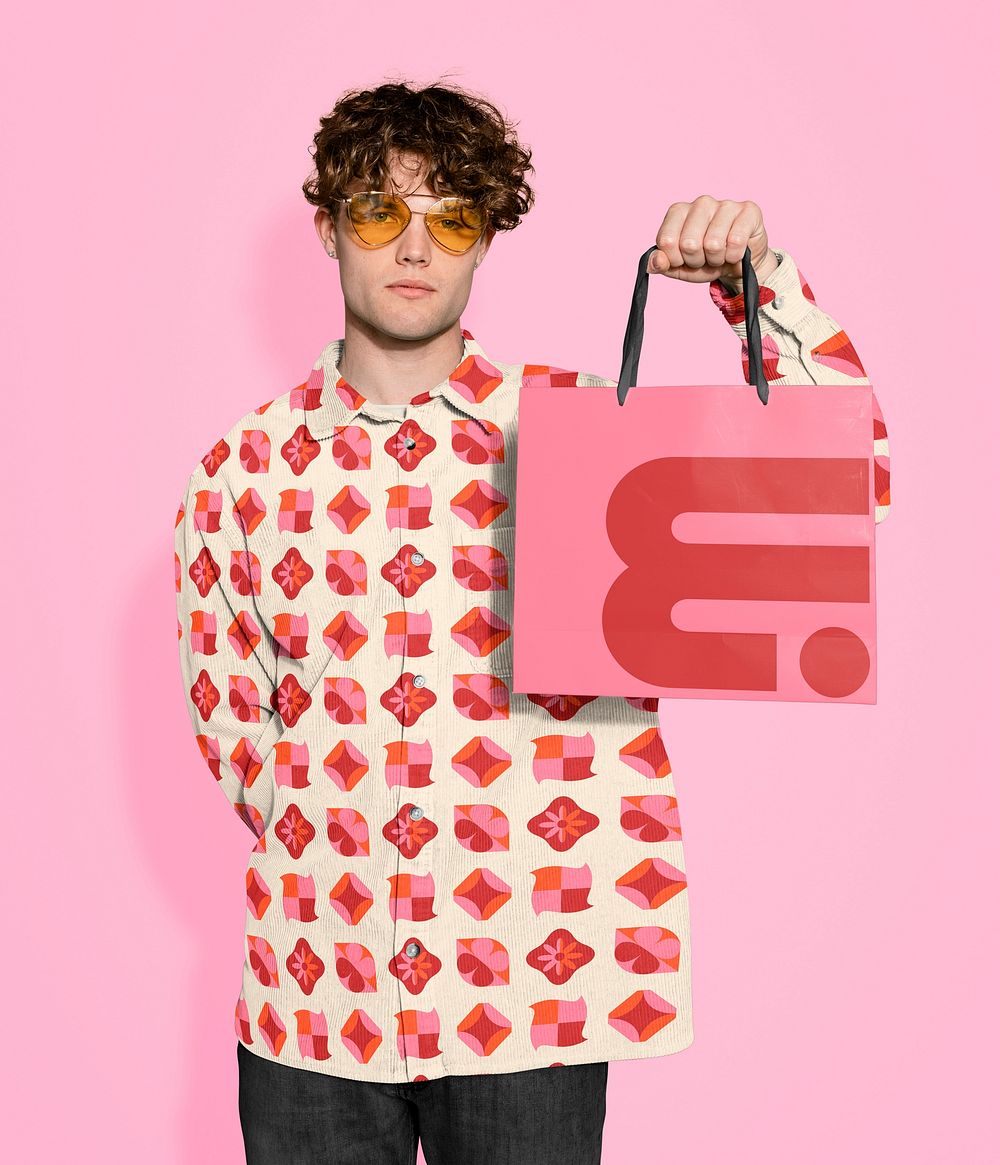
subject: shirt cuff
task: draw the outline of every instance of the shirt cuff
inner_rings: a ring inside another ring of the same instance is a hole
[[[759,317],[764,330],[769,320],[784,329],[792,329],[816,307],[812,292],[787,250],[771,247],[780,262],[767,278],[759,282]],[[708,284],[711,298],[730,325],[742,336],[746,336],[744,292],[731,296],[717,278]]]

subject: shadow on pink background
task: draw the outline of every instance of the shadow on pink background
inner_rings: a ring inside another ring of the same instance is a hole
[[[4,117],[5,529],[6,684],[4,940],[4,1159],[14,1162],[241,1163],[233,1007],[238,993],[248,835],[204,767],[185,714],[177,659],[172,542],[175,512],[193,465],[239,415],[298,384],[344,321],[337,265],[323,254],[301,191],[317,121],[345,89],[391,79],[450,80],[498,100],[535,152],[537,204],[517,231],[495,240],[462,320],[491,356],[617,375],[635,267],[671,203],[707,194],[759,202],[772,245],[788,249],[821,305],[847,330],[880,397],[892,452],[892,513],[877,529],[879,701],[874,707],[666,699],[660,715],[677,782],[692,910],[695,1044],[678,1056],[611,1065],[604,1161],[807,1164],[996,1162],[995,1089],[996,847],[996,357],[992,345],[995,160],[988,146],[996,18],[970,2],[916,20],[898,8],[847,3],[835,11],[777,0],[763,9],[635,4],[611,18],[606,8],[444,11],[389,3],[375,15],[323,5],[30,6],[8,16]],[[739,384],[740,346],[702,286],[651,277],[640,382]]]

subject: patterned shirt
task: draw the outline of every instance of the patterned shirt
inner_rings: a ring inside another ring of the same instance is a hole
[[[659,724],[657,698],[511,692],[515,458],[519,387],[526,381],[613,388],[615,380],[543,365],[496,361],[463,329],[464,356],[447,378],[395,408],[370,402],[338,372],[344,340],[329,342],[302,383],[244,415],[200,460],[187,483],[174,528],[178,633],[186,706],[205,763],[255,840],[246,869],[245,956],[235,1014],[236,1037],[252,1052],[278,1063],[356,1079],[393,1082],[672,1054],[692,1043],[690,934],[681,828],[672,769]],[[771,383],[867,383],[860,361],[841,327],[818,308],[787,251],[776,251],[782,263],[760,287],[764,372]],[[876,518],[885,519],[889,504],[888,446],[876,403]],[[748,381],[743,300],[714,283],[710,295],[744,345],[744,379]]]

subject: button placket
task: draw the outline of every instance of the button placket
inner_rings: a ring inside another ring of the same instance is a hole
[[[425,951],[436,952],[434,917],[397,923],[397,931],[401,925],[407,926],[409,940],[402,949],[406,957],[416,959]],[[433,521],[430,526],[415,530],[403,529],[398,531],[402,542],[408,541],[416,547],[409,555],[413,566],[422,566],[428,557],[440,567],[441,557],[432,544],[438,532]],[[440,703],[443,695],[439,690],[438,669],[427,665],[438,662],[438,653],[434,650],[429,656],[403,657],[400,672],[413,671],[412,685],[416,690],[431,685]],[[400,868],[416,877],[432,877],[435,901],[441,892],[434,858],[436,838],[430,838]],[[440,706],[438,702],[411,726],[403,725],[403,739],[427,740],[432,750],[432,769],[439,761],[437,735],[434,730],[440,715]],[[413,596],[403,598],[404,611],[430,611],[432,644],[441,631],[441,621],[446,618],[446,611],[432,600],[438,588],[426,592],[422,586]],[[420,804],[410,804],[405,819],[418,824],[426,816],[431,822],[435,820],[434,780],[419,789],[400,787],[401,801],[419,794]],[[401,988],[401,994],[407,997],[400,1007],[425,1012],[440,1011],[435,996],[436,982],[432,976],[418,996],[410,996]],[[407,406],[406,416],[431,429],[434,416],[440,411],[440,401],[435,398],[418,406]],[[426,1062],[406,1055],[404,1067],[408,1081],[426,1072]],[[429,467],[419,480],[430,485],[432,497],[436,500],[441,487]],[[402,439],[407,450],[416,446],[416,440],[408,435]],[[400,470],[398,476],[401,481],[411,481],[416,475]],[[444,1068],[444,1053],[436,1057],[436,1062]]]

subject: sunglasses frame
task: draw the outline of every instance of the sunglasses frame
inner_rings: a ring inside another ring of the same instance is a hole
[[[465,205],[473,206],[472,201],[455,195],[430,195],[418,194],[403,196],[384,191],[366,190],[353,192],[350,197],[333,199],[334,203],[350,204],[353,197],[365,195],[379,195],[388,199],[393,199],[405,206],[407,217],[399,232],[391,238],[382,243],[373,244],[368,242],[361,237],[349,211],[347,217],[356,236],[364,246],[376,249],[389,244],[399,238],[407,228],[414,214],[423,214],[425,227],[433,242],[450,254],[457,255],[467,254],[480,240],[488,227],[485,222],[476,238],[465,248],[458,250],[448,247],[435,238],[427,224],[426,215],[431,212],[435,206],[447,200],[460,199]],[[423,211],[411,210],[407,199],[432,199],[431,205]]]

